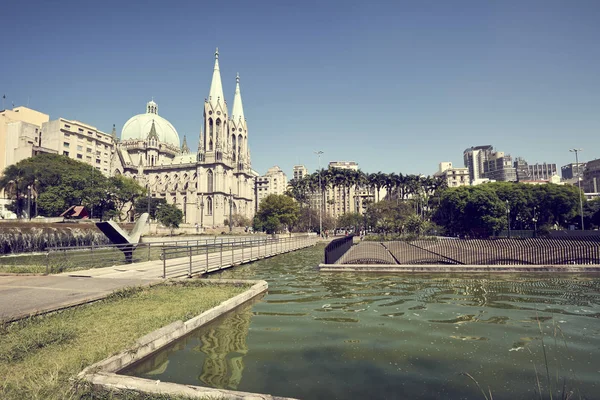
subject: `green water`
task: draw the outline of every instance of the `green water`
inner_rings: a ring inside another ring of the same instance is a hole
[[[550,398],[550,385],[554,399],[573,391],[572,398],[600,398],[600,278],[596,275],[456,275],[400,275],[319,273],[315,267],[323,258],[321,246],[238,267],[220,274],[223,278],[266,279],[269,283],[269,292],[266,296],[227,315],[122,373],[157,380],[309,399],[485,399],[479,388],[465,373],[470,374],[487,394],[491,393],[494,399],[539,399],[538,380],[544,399]]]

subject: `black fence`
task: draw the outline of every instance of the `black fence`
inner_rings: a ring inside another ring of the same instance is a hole
[[[491,265],[521,265],[600,264],[600,235],[591,235],[584,237],[552,238],[499,239],[448,239],[380,242],[361,242],[342,254],[336,253],[335,261],[328,262],[326,257],[326,264],[396,264],[411,265],[434,264]]]
[[[339,239],[335,239],[329,243],[326,247],[324,252],[325,264],[333,264],[352,247],[354,234],[352,234]]]

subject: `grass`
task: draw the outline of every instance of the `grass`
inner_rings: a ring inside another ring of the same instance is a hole
[[[69,309],[52,314],[30,318],[0,327],[0,399],[73,399],[77,398],[98,399],[126,398],[157,399],[162,397],[126,397],[134,394],[124,394],[97,393],[84,384],[73,389],[69,380],[86,367],[133,345],[138,338],[176,320],[186,320],[201,313],[242,292],[248,288],[244,285],[211,285],[198,279],[184,282],[162,284],[149,288],[131,288],[116,292],[106,299],[92,304]]]

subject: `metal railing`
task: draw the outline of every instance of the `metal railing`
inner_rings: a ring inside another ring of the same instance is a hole
[[[90,246],[47,247],[45,254],[22,256],[23,262],[33,265],[46,265],[46,273],[62,272],[71,269],[79,269],[100,268],[121,265],[128,263],[124,251],[128,245],[88,245]],[[140,243],[133,249],[130,262],[135,263],[160,260],[163,246],[203,246],[236,243],[241,241],[247,244],[253,241],[262,241],[266,238],[257,236],[234,238],[221,238],[216,236],[210,238],[191,240],[178,240],[144,243]]]
[[[324,254],[325,264],[333,264],[345,253],[352,247],[354,235],[349,235],[332,241],[325,247]]]
[[[231,242],[209,243],[198,245],[194,244],[184,245],[164,245],[161,250],[161,259],[163,263],[163,278],[182,276],[189,276],[208,273],[236,265],[261,259],[307,247],[316,244],[317,236],[303,236],[272,238],[263,238]]]
[[[434,264],[495,265],[542,265],[579,264],[583,265],[600,264],[600,236],[595,236],[564,239],[550,238],[502,239],[449,239],[375,242],[362,242],[348,250],[337,261],[327,264],[396,264],[411,265]]]

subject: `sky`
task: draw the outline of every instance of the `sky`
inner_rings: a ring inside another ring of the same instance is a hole
[[[580,162],[600,157],[600,2],[596,0],[416,1],[290,1],[143,1],[56,1],[5,2],[1,9],[0,95],[6,95],[5,107],[25,105],[49,114],[51,118],[77,119],[110,133],[115,123],[118,134],[129,117],[144,112],[146,103],[153,98],[159,104],[159,114],[171,122],[193,150],[197,149],[204,100],[208,95],[217,46],[225,97],[231,112],[236,76],[239,72],[253,168],[261,174],[276,164],[291,178],[294,164],[303,164],[312,172],[320,165],[315,151],[322,151],[321,167],[332,161],[355,161],[363,171],[432,175],[442,160],[463,167],[463,151],[468,147],[488,144],[515,157],[524,157],[529,163],[546,162],[561,166],[575,161],[569,148],[581,148]]]

